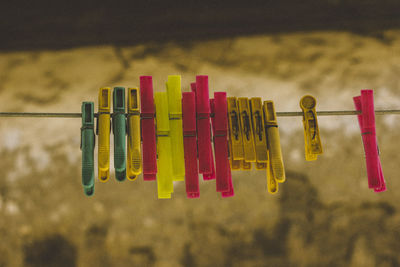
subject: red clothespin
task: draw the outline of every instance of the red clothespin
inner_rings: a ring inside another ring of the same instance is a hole
[[[185,179],[187,198],[197,198],[200,196],[199,187],[197,155],[197,149],[196,126],[196,101],[194,92],[184,92],[182,95],[182,112],[183,134],[184,149],[185,169]]]
[[[356,110],[363,112],[357,116],[362,136],[366,160],[366,165],[368,177],[369,188],[374,188],[374,192],[381,192],[386,190],[386,187],[378,151],[376,135],[375,119],[375,115],[373,97],[373,90],[361,90],[361,96],[354,97],[353,99]]]
[[[208,180],[215,179],[215,174],[214,161],[212,153],[211,142],[210,115],[209,93],[208,80],[208,76],[200,75],[196,77],[196,83],[191,85],[191,89],[195,92],[196,96],[196,104],[197,126],[198,153],[199,163],[199,173],[203,173],[203,179]]]
[[[140,87],[141,109],[141,124],[142,144],[143,172],[143,176],[144,180],[148,181],[156,179],[157,167],[156,148],[155,129],[155,124],[154,120],[155,116],[154,100],[153,95],[153,89],[152,76],[140,76]]]
[[[214,140],[214,148],[216,167],[216,192],[227,192],[231,191],[229,180],[229,175],[228,170],[230,166],[228,158],[228,141],[227,137],[228,131],[227,104],[226,92],[218,92],[214,93],[214,99],[210,100],[211,113],[215,115],[211,117]]]

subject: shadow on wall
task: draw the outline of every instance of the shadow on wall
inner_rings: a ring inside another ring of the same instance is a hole
[[[322,204],[315,188],[304,175],[288,171],[286,187],[279,202],[280,218],[271,231],[259,227],[250,232],[232,232],[222,225],[216,225],[200,219],[190,225],[192,235],[184,247],[180,261],[183,266],[263,266],[267,262],[271,266],[348,266],[352,264],[361,265],[367,260],[371,266],[399,266],[400,231],[393,219],[396,212],[392,205],[384,202],[376,203],[365,202],[359,206],[351,207],[336,203],[329,205]],[[59,234],[55,234],[34,241],[24,246],[24,266],[40,267],[55,266],[77,266],[78,256],[78,247]],[[101,266],[112,266],[113,262],[105,247],[108,233],[108,226],[92,225],[87,228],[84,237],[85,250],[80,250],[82,261],[88,265],[94,262],[101,263]],[[128,250],[130,266],[154,266],[157,261],[153,247],[133,246]]]
[[[201,40],[255,34],[316,30],[344,30],[362,33],[368,33],[391,28],[400,27],[400,20],[398,14],[400,3],[395,0],[380,1],[376,0],[365,1],[361,0],[339,0],[325,1],[311,0],[253,1],[251,5],[247,2],[223,0],[219,1],[208,1],[182,0],[175,1],[175,5],[162,0],[140,1],[126,1],[103,3],[96,1],[77,1],[57,2],[43,0],[39,1],[4,1],[0,9],[1,18],[0,31],[4,37],[0,43],[0,50],[21,50],[56,49],[90,45],[130,45],[144,42]]]

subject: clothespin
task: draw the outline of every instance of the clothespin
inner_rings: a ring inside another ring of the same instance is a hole
[[[111,88],[100,88],[99,93],[99,101],[97,122],[96,129],[96,134],[99,135],[98,152],[98,172],[100,182],[105,182],[109,180],[110,158],[110,128],[111,122],[110,118],[111,102]]]
[[[214,92],[214,99],[210,100],[211,113],[215,115],[211,118],[214,140],[214,148],[216,167],[216,192],[229,192],[231,189],[229,185],[229,175],[228,171],[229,167],[228,152],[228,129],[227,106],[227,100],[225,92]]]
[[[156,179],[157,167],[157,162],[155,128],[155,113],[153,95],[153,87],[152,76],[140,76],[140,92],[141,114],[141,129],[142,141],[143,175],[143,179],[148,181]]]
[[[170,128],[172,155],[174,155],[173,166],[173,181],[183,181],[185,177],[185,169],[184,154],[183,141],[182,118],[182,103],[181,80],[181,75],[170,75],[166,84],[167,89],[168,101]]]
[[[373,99],[373,90],[361,90],[361,95],[353,98],[356,110],[363,112],[359,115],[357,115],[363,141],[366,160],[368,179],[369,188],[374,188],[374,192],[381,192],[386,190],[386,186],[383,174],[381,163],[379,157],[379,153],[377,145],[376,135],[375,120],[375,115]]]
[[[264,114],[265,124],[267,136],[267,142],[269,154],[269,159],[271,166],[271,171],[273,176],[277,182],[281,183],[285,181],[285,173],[282,155],[281,149],[279,132],[278,127],[276,114],[273,101],[264,101]]]
[[[127,127],[128,132],[127,167],[127,178],[130,180],[135,180],[142,171],[141,148],[141,141],[140,118],[140,109],[139,92],[140,92],[138,88],[128,88],[128,108]]]
[[[256,169],[266,169],[268,161],[267,135],[265,133],[265,128],[263,115],[263,111],[262,102],[261,98],[255,97],[250,99],[250,104],[252,117],[254,138],[256,157]]]
[[[305,95],[307,96],[302,97],[300,101],[300,106],[303,112],[303,124],[304,128],[305,148],[305,157],[307,161],[312,161],[317,159],[317,155],[319,155],[323,153],[322,149],[317,118],[317,114],[315,109],[316,103],[316,99],[309,95]]]
[[[125,87],[115,87],[113,91],[113,105],[112,126],[114,137],[114,158],[115,176],[118,181],[124,181],[126,178],[126,157],[125,159],[126,151],[126,132],[125,99]]]
[[[182,95],[182,103],[183,119],[182,117],[183,129],[184,155],[185,161],[185,179],[187,198],[196,198],[200,197],[198,172],[197,153],[196,123],[196,109],[195,92],[184,92]]]
[[[156,92],[155,95],[156,117],[157,135],[157,140],[158,162],[159,169],[157,177],[158,198],[162,199],[167,198],[171,198],[171,194],[173,191],[173,181],[172,177],[173,173],[172,166],[171,143],[168,110],[168,98],[166,92]]]
[[[82,181],[84,192],[87,196],[92,196],[94,193],[94,150],[95,144],[94,121],[94,102],[82,102],[82,117],[81,138],[81,142],[80,146],[82,153]]]
[[[239,109],[238,111],[237,101],[236,97],[228,97],[227,100],[228,111],[229,133],[229,141],[230,161],[232,170],[239,170],[241,167],[241,163],[244,159],[242,132],[239,115]]]
[[[192,90],[194,90],[196,94],[196,104],[197,126],[198,147],[199,167],[199,173],[203,173],[203,179],[206,180],[215,179],[215,174],[214,163],[211,145],[211,138],[210,115],[209,93],[208,80],[208,76],[204,75],[196,76],[196,82],[195,86],[192,86]]]
[[[248,98],[238,98],[238,105],[240,116],[240,121],[242,130],[243,148],[244,152],[244,156],[243,169],[247,170],[251,170],[251,163],[256,161],[256,157],[254,140],[254,136],[251,119],[251,114],[249,102]]]

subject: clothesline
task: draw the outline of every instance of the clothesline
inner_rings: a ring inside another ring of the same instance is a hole
[[[14,117],[37,118],[81,118],[83,113],[51,113],[29,112],[0,112],[0,117]],[[362,113],[359,111],[347,110],[338,110],[334,111],[317,111],[317,116],[339,116],[358,115]],[[400,115],[400,110],[396,109],[390,109],[386,110],[375,110],[375,115],[392,115],[390,114]],[[299,111],[300,112],[276,112],[277,117],[286,117],[303,116],[303,112]],[[95,113],[94,116],[97,117],[99,113]]]

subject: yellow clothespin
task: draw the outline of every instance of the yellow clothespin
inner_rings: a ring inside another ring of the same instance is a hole
[[[256,169],[266,169],[268,160],[267,137],[265,133],[265,128],[263,116],[263,111],[262,102],[261,98],[255,97],[250,99],[250,103],[252,116],[254,138],[256,157]]]
[[[231,168],[233,170],[239,170],[242,164],[241,163],[244,158],[243,143],[241,125],[240,123],[239,112],[237,104],[237,97],[228,97],[227,100],[228,111],[229,133],[229,148]]]
[[[140,99],[139,101],[140,92],[138,88],[128,88],[128,116],[127,120],[128,128],[128,138],[127,161],[127,176],[129,180],[135,180],[142,171],[141,148],[141,141],[140,118]]]
[[[316,104],[316,99],[309,95],[305,95],[307,96],[302,97],[300,101],[300,106],[303,112],[303,124],[304,128],[305,148],[305,157],[307,161],[312,161],[317,159],[317,155],[323,154],[319,131],[317,116],[315,108]]]
[[[264,101],[264,114],[265,124],[267,135],[267,140],[269,155],[270,165],[271,163],[272,174],[275,178],[277,182],[281,183],[285,181],[285,173],[280,143],[280,139],[276,115],[273,101]]]
[[[109,180],[110,174],[110,119],[111,88],[99,88],[98,108],[98,112],[96,133],[99,137],[98,150],[98,174],[100,182],[105,182]]]
[[[154,97],[156,109],[156,119],[157,147],[158,156],[157,165],[158,167],[157,178],[158,198],[171,198],[171,194],[173,191],[173,181],[172,177],[173,173],[172,166],[171,143],[170,136],[170,132],[168,110],[168,98],[166,92],[156,92]]]
[[[256,161],[256,156],[254,140],[254,136],[251,119],[251,113],[250,106],[248,98],[238,98],[238,105],[240,117],[240,121],[242,130],[242,135],[244,155],[243,169],[247,170],[251,170],[251,163]]]
[[[181,79],[181,75],[169,75],[166,85],[167,89],[168,100],[169,120],[172,152],[173,158],[172,164],[173,168],[173,181],[184,181],[185,175],[185,165],[184,156],[183,137],[182,114],[182,102]]]

